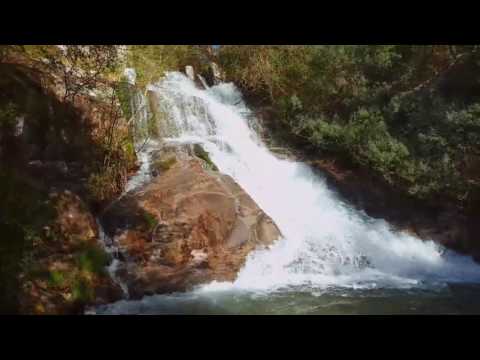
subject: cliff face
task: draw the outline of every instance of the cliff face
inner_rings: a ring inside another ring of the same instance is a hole
[[[124,179],[117,178],[117,183],[104,199],[97,199],[92,187],[92,174],[99,174],[106,151],[104,144],[105,129],[112,126],[112,118],[105,117],[111,106],[102,99],[92,96],[78,95],[74,102],[64,100],[57,75],[22,58],[0,63],[0,103],[2,111],[0,126],[0,194],[2,201],[0,208],[0,313],[64,313],[81,312],[86,304],[115,299],[119,294],[117,287],[113,283],[104,269],[110,260],[103,249],[94,215],[99,206],[109,201],[121,191],[126,181],[126,175],[133,167],[134,154],[116,150],[116,154],[126,160],[117,162],[120,166],[119,173],[125,173]],[[116,135],[128,137],[128,130],[123,124],[124,119],[115,119],[118,123]]]
[[[103,249],[103,245],[99,241],[99,230],[94,217],[84,202],[75,194],[67,190],[49,193],[49,200],[53,208],[52,219],[48,224],[44,226],[42,235],[36,238],[29,253],[31,264],[19,274],[20,289],[18,299],[20,312],[27,314],[67,314],[83,312],[85,305],[111,302],[121,298],[122,290],[112,280],[105,269],[111,259]]]

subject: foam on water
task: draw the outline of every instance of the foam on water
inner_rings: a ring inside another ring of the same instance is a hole
[[[268,249],[259,249],[251,254],[234,283],[214,283],[198,288],[198,292],[224,291],[233,289],[253,291],[273,291],[281,289],[306,289],[313,292],[327,287],[368,288],[400,288],[448,282],[480,282],[480,267],[470,258],[448,251],[431,241],[423,241],[410,235],[393,231],[386,222],[370,218],[337,198],[336,194],[326,186],[324,179],[302,163],[277,158],[264,145],[253,129],[254,119],[242,99],[241,94],[232,83],[224,83],[205,89],[199,89],[183,73],[168,73],[163,81],[150,87],[168,110],[169,120],[176,130],[166,141],[191,143],[201,143],[208,152],[220,171],[233,177],[257,203],[275,221],[284,236]]]

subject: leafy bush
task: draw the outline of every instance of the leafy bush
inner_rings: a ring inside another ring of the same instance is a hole
[[[156,82],[163,76],[166,71],[182,70],[183,71],[186,65],[192,65],[200,73],[205,72],[207,64],[202,46],[182,45],[134,45],[128,47],[127,60],[127,66],[135,68],[137,74],[136,83],[139,88],[143,88],[149,83]]]
[[[94,291],[90,284],[88,280],[84,277],[79,276],[75,278],[72,287],[72,301],[82,303],[87,303],[93,300],[95,296]]]
[[[54,209],[50,203],[46,193],[37,190],[24,180],[22,176],[3,168],[0,163],[0,220],[0,274],[0,313],[13,313],[17,311],[19,285],[19,274],[31,265],[30,253],[35,244],[43,237],[43,226],[51,221],[54,215]]]
[[[100,203],[108,201],[114,197],[123,190],[124,175],[123,171],[119,170],[114,167],[109,167],[90,174],[87,183],[87,188],[89,192],[90,201]]]
[[[369,111],[362,109],[355,113],[347,124],[341,125],[336,122],[327,122],[324,118],[304,121],[304,126],[301,130],[297,129],[296,133],[306,133],[307,140],[322,150],[345,155],[361,165],[368,166],[384,176],[386,180],[391,181],[396,172],[411,168],[410,160],[410,154],[406,146],[391,136],[388,130],[380,111],[376,110]],[[408,174],[399,173],[397,175],[409,178]]]
[[[133,115],[133,111],[131,105],[130,99],[132,91],[131,86],[128,82],[124,76],[121,79],[115,87],[116,95],[120,103],[124,117],[128,119]]]
[[[204,161],[206,165],[208,170],[218,171],[218,170],[217,166],[213,163],[209,156],[208,152],[204,150],[202,146],[199,144],[195,144],[194,147],[194,151],[195,155]]]
[[[143,219],[146,224],[147,228],[149,232],[154,230],[158,223],[158,221],[155,216],[147,212],[144,212],[143,215]]]
[[[55,270],[50,272],[49,282],[50,286],[57,287],[61,287],[65,284],[66,280],[65,274],[61,271]]]
[[[423,199],[448,198],[463,205],[474,202],[480,176],[479,154],[480,134],[480,54],[477,46],[441,45],[391,45],[241,46],[220,47],[219,60],[229,79],[239,84],[248,95],[272,105],[276,120],[267,124],[280,136],[294,145],[347,158],[377,174],[402,191]]]
[[[109,264],[110,260],[108,253],[103,249],[97,245],[89,245],[77,256],[76,260],[80,271],[89,272],[94,274],[98,274],[103,275],[105,271],[105,267]]]

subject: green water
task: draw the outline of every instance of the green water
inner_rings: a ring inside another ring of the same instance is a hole
[[[245,314],[254,315],[335,315],[376,314],[380,315],[391,314],[480,314],[480,284],[450,284],[435,288],[354,290],[350,289],[329,289],[321,291],[287,290],[265,293],[252,292],[235,290],[223,291],[195,291],[190,293],[152,296],[136,301],[123,301],[96,309],[96,314],[169,314],[220,315]]]

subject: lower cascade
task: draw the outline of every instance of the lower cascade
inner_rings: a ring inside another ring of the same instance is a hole
[[[159,124],[165,145],[201,144],[221,173],[231,176],[272,220],[283,235],[268,248],[258,248],[249,254],[246,263],[233,282],[211,282],[186,293],[147,296],[140,300],[125,300],[97,308],[95,313],[133,313],[224,312],[252,312],[251,302],[264,298],[264,307],[257,304],[255,311],[269,311],[267,296],[278,298],[276,311],[282,313],[296,301],[304,301],[296,309],[307,313],[322,306],[322,302],[308,300],[322,295],[336,309],[343,304],[339,299],[351,296],[352,292],[360,294],[386,292],[394,295],[399,291],[433,291],[457,284],[480,283],[480,267],[470,257],[459,255],[427,239],[422,240],[406,233],[393,230],[385,221],[372,218],[341,200],[320,175],[303,163],[277,157],[269,151],[256,132],[254,116],[245,104],[239,91],[232,83],[223,83],[204,89],[198,88],[192,80],[178,72],[170,72],[161,82],[148,86],[165,115],[165,123]],[[127,190],[132,190],[148,176],[148,153],[141,154],[143,172]],[[157,142],[151,142],[146,151],[158,146]]]

